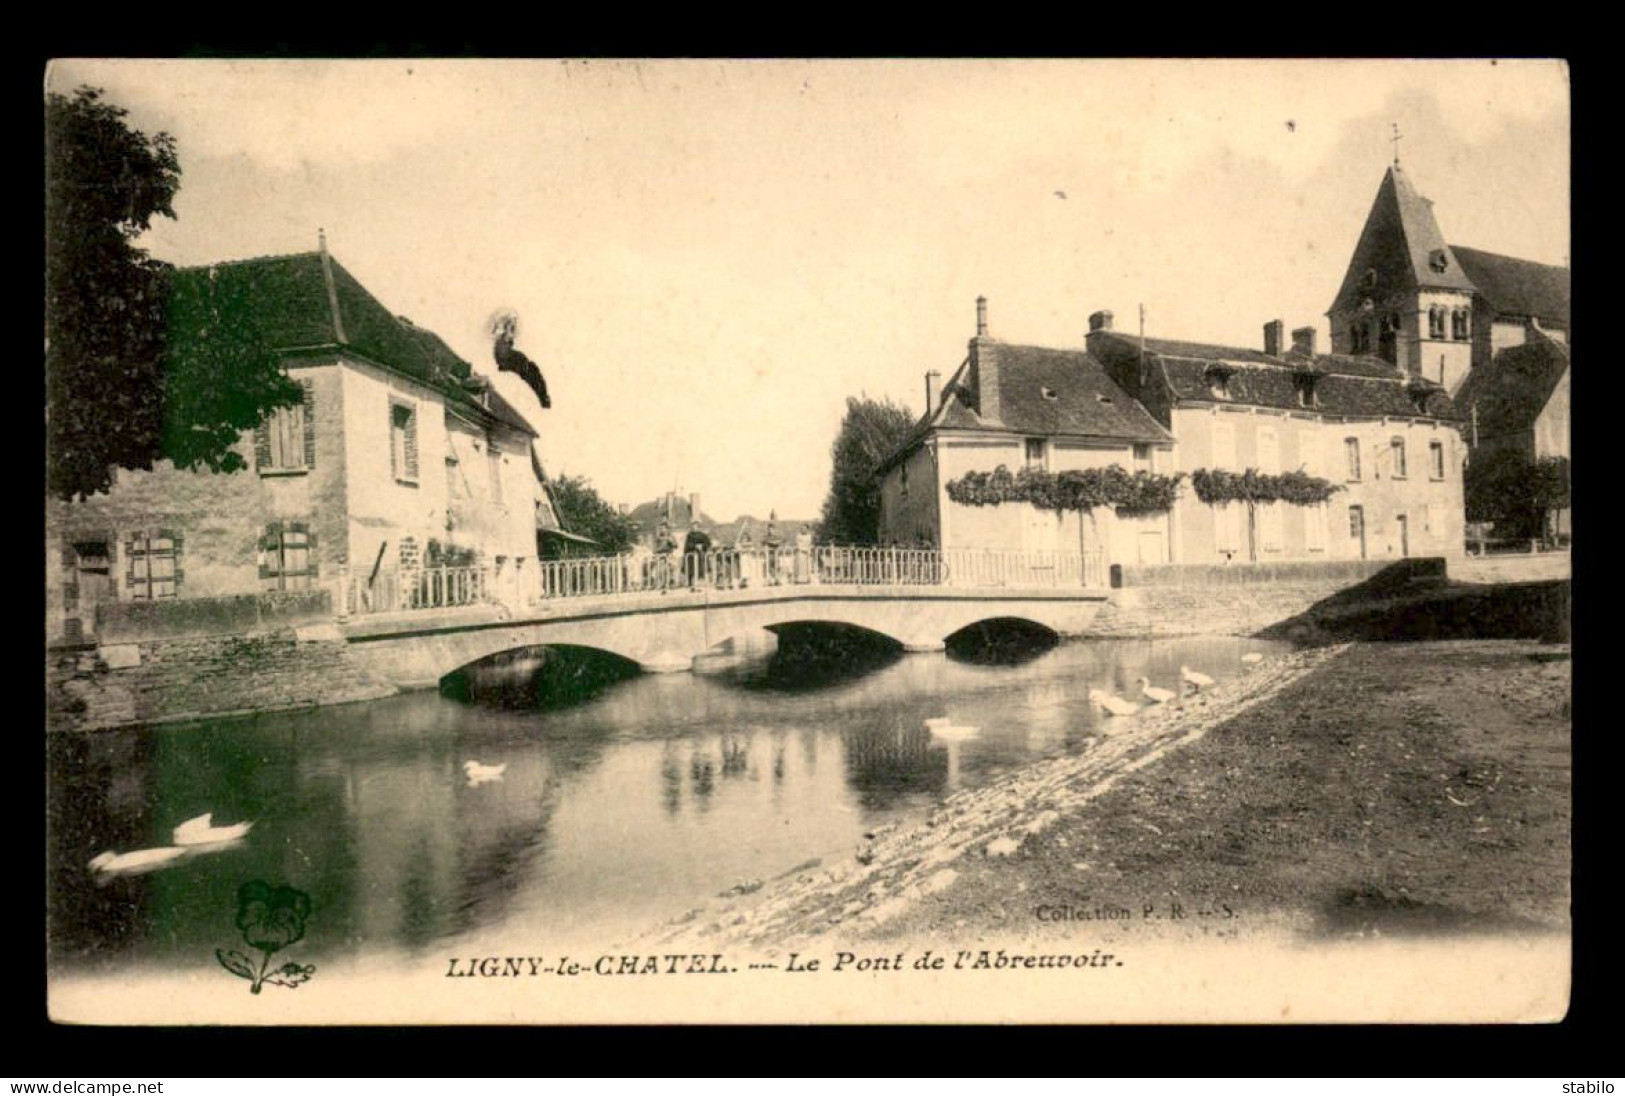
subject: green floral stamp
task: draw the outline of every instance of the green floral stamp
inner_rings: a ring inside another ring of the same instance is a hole
[[[305,893],[289,886],[273,886],[257,879],[244,884],[238,891],[238,907],[235,922],[247,944],[261,953],[258,963],[238,950],[216,949],[217,959],[227,970],[251,982],[251,993],[258,994],[266,983],[296,989],[313,975],[316,966],[291,962],[272,968],[272,956],[303,938],[311,901]]]

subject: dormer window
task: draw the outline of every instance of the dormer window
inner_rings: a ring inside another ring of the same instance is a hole
[[[1231,398],[1230,381],[1232,370],[1227,366],[1221,363],[1216,363],[1208,366],[1206,374],[1210,395],[1216,399],[1227,400]]]
[[[1448,269],[1449,263],[1448,255],[1444,249],[1434,249],[1430,253],[1428,262],[1430,269],[1436,273],[1443,273]]]
[[[1371,348],[1370,329],[1369,321],[1363,318],[1351,324],[1350,333],[1351,353],[1358,355],[1368,354]]]
[[[1309,371],[1300,371],[1294,374],[1294,381],[1299,407],[1310,408],[1318,406],[1318,398],[1316,392],[1316,384],[1319,376]]]
[[[1369,291],[1376,287],[1378,280],[1378,272],[1373,268],[1368,268],[1363,277],[1362,282],[1363,287]]]
[[[1047,386],[1041,386],[1040,392],[1043,399],[1053,401],[1058,399],[1058,393],[1053,389]]]

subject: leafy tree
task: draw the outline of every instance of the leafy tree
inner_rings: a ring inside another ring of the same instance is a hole
[[[565,475],[548,480],[548,490],[562,527],[569,532],[590,538],[597,543],[592,546],[576,545],[551,539],[545,543],[547,558],[559,558],[574,555],[610,555],[622,553],[630,548],[636,538],[636,527],[629,517],[620,513],[614,506],[602,499],[586,477]]]
[[[1464,483],[1468,521],[1494,521],[1497,537],[1551,539],[1556,510],[1570,506],[1570,461],[1563,457],[1534,458],[1519,449],[1504,449],[1484,454],[1475,453],[1467,466]]]
[[[832,466],[829,491],[824,503],[819,526],[819,539],[836,544],[873,544],[879,541],[880,489],[876,471],[880,463],[903,443],[916,421],[906,409],[888,400],[880,401],[848,397],[846,414],[831,450]]]
[[[47,491],[66,500],[109,490],[116,468],[149,469],[163,457],[181,467],[233,472],[247,464],[231,447],[272,408],[298,403],[301,393],[257,335],[249,300],[217,288],[213,278],[175,272],[135,244],[157,216],[175,218],[173,204],[181,173],[173,138],[163,132],[151,137],[125,124],[126,110],[104,101],[101,90],[82,86],[70,97],[51,93],[46,109]]]

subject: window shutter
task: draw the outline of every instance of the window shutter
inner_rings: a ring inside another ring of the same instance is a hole
[[[406,421],[405,451],[406,477],[416,482],[418,474],[417,413],[414,409],[409,415]]]
[[[389,446],[391,474],[392,478],[399,479],[402,474],[402,470],[399,466],[396,446],[394,441],[396,428],[397,404],[391,402],[386,405],[387,427],[386,437]]]
[[[307,529],[306,535],[307,543],[307,570],[313,581],[319,574],[319,566],[317,556],[317,535],[314,529]]]
[[[261,471],[269,469],[272,464],[272,459],[270,425],[267,417],[263,419],[256,425],[254,433],[255,439],[255,446],[256,468]]]
[[[315,459],[314,386],[312,380],[303,379],[298,382],[302,390],[303,444],[305,468],[312,470],[315,466]]]
[[[79,598],[79,588],[77,584],[69,583],[62,586],[63,606],[65,613],[71,615],[77,611]]]
[[[138,585],[136,573],[136,558],[140,549],[138,540],[132,539],[126,543],[126,571],[127,587],[132,589]]]
[[[159,535],[170,538],[172,542],[173,562],[173,580],[177,596],[183,577],[182,569],[183,535],[178,531],[161,531]]]
[[[280,523],[269,523],[260,540],[259,547],[260,551],[259,576],[261,580],[275,577],[278,572],[276,565],[280,546]]]

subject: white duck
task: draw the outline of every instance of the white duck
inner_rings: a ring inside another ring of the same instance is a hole
[[[1215,680],[1207,674],[1192,670],[1187,666],[1181,665],[1180,674],[1182,682],[1187,683],[1194,687],[1195,691],[1215,685]]]
[[[186,821],[174,828],[171,838],[176,846],[192,846],[218,844],[239,840],[245,837],[254,824],[251,820],[226,826],[213,826],[211,812]]]
[[[1141,687],[1141,694],[1150,702],[1158,704],[1164,703],[1175,698],[1176,694],[1173,690],[1152,686],[1147,677],[1141,677],[1136,681]]]
[[[464,762],[464,768],[468,781],[472,785],[501,779],[506,769],[506,763],[498,765],[484,765],[473,759]]]
[[[979,737],[979,727],[964,725],[955,725],[945,722],[938,724],[928,722],[931,738],[949,741],[955,741]]]
[[[1256,652],[1248,652],[1241,657],[1241,662],[1251,664],[1261,662],[1264,658],[1263,654]]]
[[[104,851],[89,862],[90,868],[107,875],[134,874],[152,870],[185,855],[188,850],[180,847],[162,847],[145,849],[127,853]]]
[[[1099,704],[1110,714],[1116,716],[1125,716],[1134,714],[1139,711],[1139,705],[1098,689],[1091,689],[1088,694],[1089,699]]]

